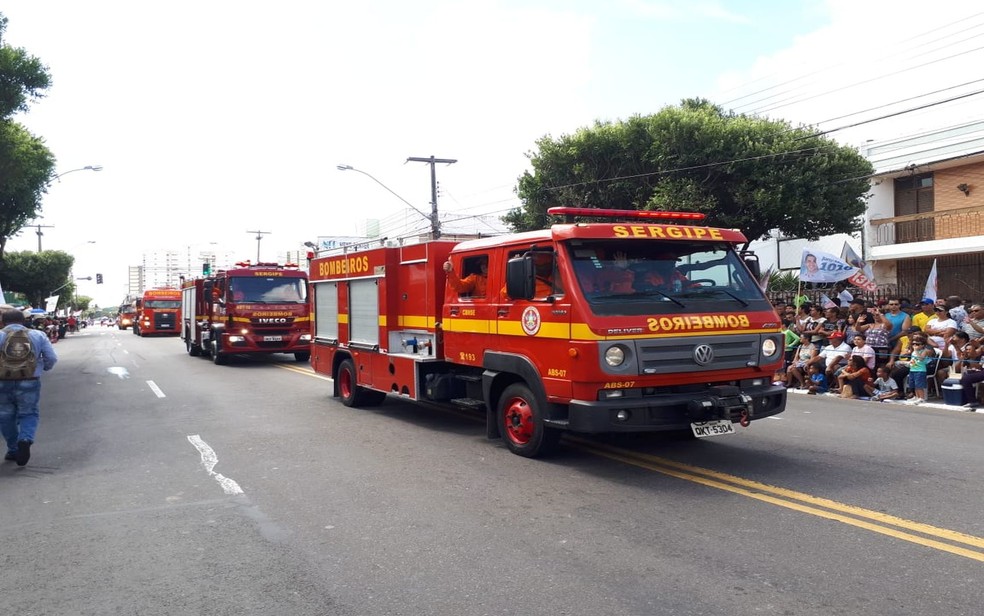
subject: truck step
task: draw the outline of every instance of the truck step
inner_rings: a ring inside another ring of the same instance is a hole
[[[456,405],[472,409],[485,409],[486,406],[484,401],[479,399],[465,398],[460,398],[456,399],[452,399],[450,402]]]

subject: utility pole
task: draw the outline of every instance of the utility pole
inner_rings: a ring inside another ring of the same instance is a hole
[[[31,226],[35,226],[37,230],[36,233],[38,237],[38,253],[42,252],[42,238],[43,234],[41,230],[43,228],[54,228],[54,225],[44,225],[39,224]]]
[[[435,167],[436,163],[449,164],[457,163],[457,159],[438,159],[432,155],[429,157],[409,157],[407,161],[430,163],[431,171],[432,201],[431,202],[432,208],[431,217],[432,235],[433,239],[439,239],[441,235],[440,224],[438,217],[437,192],[437,184]]]
[[[260,231],[247,231],[247,233],[255,233],[257,242],[257,257],[256,262],[259,263],[260,261],[260,242],[263,235],[271,233],[272,232]]]

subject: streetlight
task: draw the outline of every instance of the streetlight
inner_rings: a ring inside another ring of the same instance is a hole
[[[404,198],[370,174],[359,169],[355,168],[350,165],[339,164],[335,167],[341,171],[355,171],[368,177],[374,181],[399,199],[424,218],[432,222],[432,227],[436,227],[436,212],[434,212],[433,217],[424,213]]]
[[[83,167],[69,170],[58,174],[52,177],[51,180],[59,180],[59,178],[70,173],[78,171],[88,170],[97,172],[102,170],[104,168],[100,165],[88,165]]]

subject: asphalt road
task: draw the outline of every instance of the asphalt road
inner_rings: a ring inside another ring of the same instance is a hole
[[[980,614],[984,599],[984,414],[793,395],[787,412],[732,435],[694,441],[655,436],[567,440],[561,454],[548,460],[527,460],[486,439],[479,415],[443,411],[393,399],[372,410],[347,409],[330,397],[331,383],[285,355],[222,366],[187,356],[176,338],[145,338],[97,326],[57,343],[61,363],[43,379],[42,424],[29,466],[0,465],[0,605],[15,615],[178,615],[183,614],[372,615],[741,615]]]

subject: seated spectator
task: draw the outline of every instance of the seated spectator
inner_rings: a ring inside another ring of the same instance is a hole
[[[951,295],[946,298],[945,302],[945,306],[948,310],[948,315],[955,321],[957,329],[961,326],[967,318],[968,314],[967,310],[963,307],[963,303],[960,297],[955,295]]]
[[[899,398],[900,394],[898,385],[895,379],[890,376],[889,369],[885,366],[877,368],[877,378],[871,383],[865,384],[864,389],[868,396],[873,400],[880,401]]]
[[[918,312],[914,313],[911,318],[912,324],[913,326],[917,326],[922,331],[929,319],[935,316],[935,301],[929,298],[923,298],[920,303]]]
[[[976,340],[984,337],[984,311],[981,304],[972,304],[969,309],[967,318],[963,322],[959,328],[967,334],[970,340]]]
[[[809,367],[809,381],[808,394],[814,394],[812,395],[822,394],[827,392],[827,381],[824,373],[817,364],[811,364]]]
[[[940,307],[936,307],[934,316],[929,319],[923,329],[928,336],[932,346],[942,349],[948,344],[949,339],[957,330],[957,324],[949,315],[946,308]]]
[[[794,381],[800,389],[806,388],[806,382],[808,379],[807,369],[810,364],[816,357],[818,353],[818,348],[810,341],[808,333],[800,335],[800,342],[791,365],[786,375],[786,386],[792,388]]]
[[[947,379],[951,377],[951,373],[958,373],[961,369],[961,354],[965,345],[969,343],[969,338],[965,332],[961,331],[957,331],[950,339],[949,343],[943,348],[939,358],[936,363],[935,370],[927,374],[935,374],[938,383],[942,383]]]
[[[960,378],[962,401],[964,408],[977,409],[980,405],[976,391],[976,384],[984,381],[984,369],[982,369],[982,355],[984,355],[984,339],[978,339],[967,344],[961,352],[961,374]]]
[[[871,381],[871,373],[867,366],[863,357],[859,355],[854,355],[850,357],[848,365],[840,373],[837,377],[838,387],[840,393],[840,397],[855,399],[861,396],[865,393],[864,386]]]
[[[828,383],[832,383],[834,379],[834,374],[841,365],[846,364],[848,358],[851,352],[851,347],[844,342],[843,334],[836,332],[830,336],[830,344],[823,348],[813,362],[823,365],[826,377]]]

